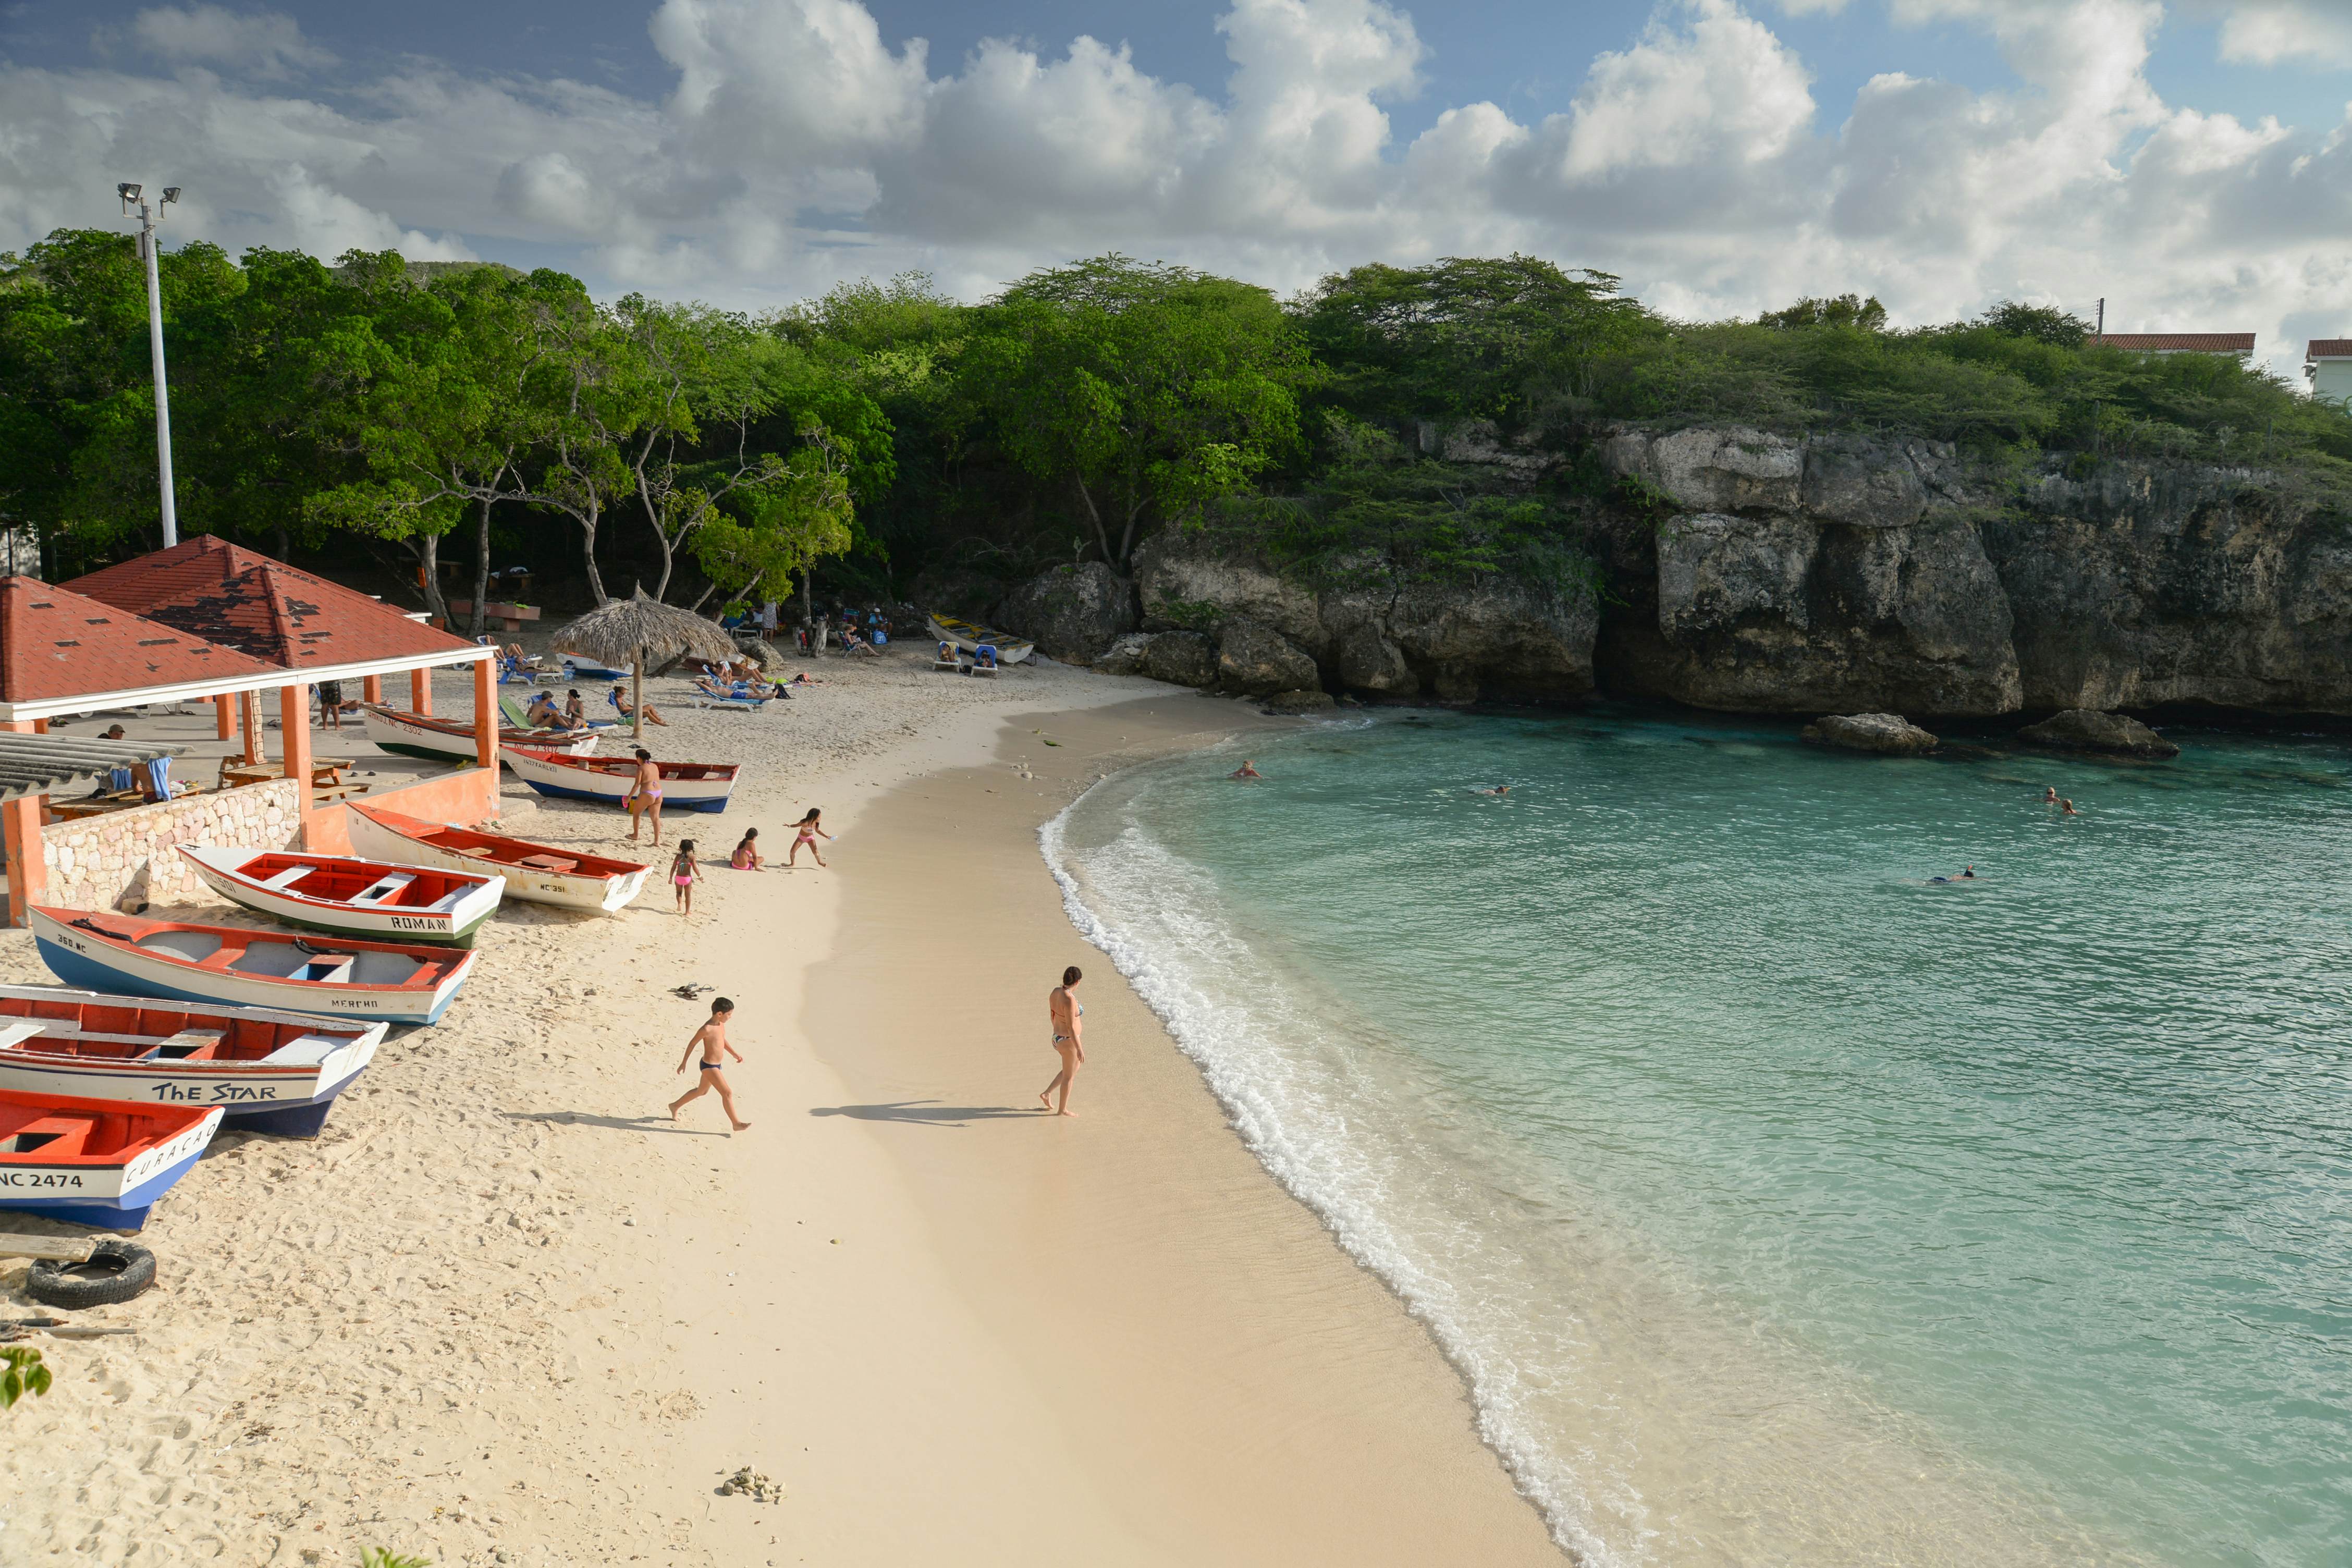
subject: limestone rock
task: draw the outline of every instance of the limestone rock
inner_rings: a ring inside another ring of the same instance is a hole
[[[2126,754],[2145,758],[2168,758],[2179,755],[2180,748],[2146,725],[2125,715],[2074,708],[2017,731],[2021,742],[2047,749]]]
[[[1262,705],[1262,711],[1277,716],[1297,715],[1331,710],[1337,707],[1336,700],[1328,693],[1318,689],[1304,688],[1278,692],[1267,698]]]
[[[1124,634],[1135,630],[1138,621],[1131,585],[1104,563],[1095,562],[1053,568],[1014,589],[999,605],[994,615],[1006,630],[1032,638],[1039,649],[1050,657],[1073,662],[1091,663]]]
[[[1937,737],[1895,713],[1875,712],[1849,715],[1830,715],[1806,726],[1801,733],[1804,742],[1825,746],[1882,754],[1919,755],[1938,745]]]
[[[1412,696],[1420,684],[1401,649],[1370,621],[1356,625],[1339,637],[1334,650],[1335,671],[1341,685],[1348,689],[1398,696]]]
[[[1092,667],[1097,673],[1117,676],[1133,676],[1141,674],[1143,655],[1151,639],[1150,634],[1129,633],[1119,637],[1105,651],[1093,660]]]
[[[1172,631],[1151,634],[1140,656],[1139,672],[1150,678],[1179,685],[1202,689],[1213,683],[1217,674],[1217,658],[1212,640],[1202,634],[1187,631]]]
[[[1217,681],[1223,688],[1250,695],[1265,695],[1318,685],[1318,671],[1313,658],[1270,626],[1243,616],[1227,619],[1221,627],[1217,644]]]

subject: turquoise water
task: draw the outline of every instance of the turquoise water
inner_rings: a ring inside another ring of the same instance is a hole
[[[1234,757],[1184,758],[1102,784],[1045,835],[1078,919],[1170,1023],[1261,1157],[1426,1320],[1470,1383],[1485,1432],[1567,1544],[1595,1563],[2129,1562],[2331,1566],[2352,1559],[2352,751],[2337,742],[2196,735],[2177,763],[2111,764],[1987,753],[1959,760],[1874,760],[1805,749],[1785,729],[1601,713],[1561,720],[1423,715],[1313,727],[1255,746],[1264,784],[1225,783]],[[2083,807],[2063,820],[2039,800],[2047,783]],[[1976,884],[1927,885],[1973,862]]]

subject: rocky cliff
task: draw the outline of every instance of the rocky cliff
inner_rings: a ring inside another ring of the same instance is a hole
[[[1593,506],[1586,546],[1601,566],[1603,597],[1502,578],[1455,587],[1381,579],[1371,561],[1345,576],[1371,585],[1318,589],[1218,544],[1165,534],[1138,552],[1131,604],[1107,567],[1061,568],[1008,599],[1005,611],[1065,658],[1097,658],[1139,613],[1145,632],[1192,631],[1150,656],[1130,637],[1121,667],[1208,669],[1205,681],[1254,691],[1311,667],[1324,688],[1391,698],[1570,701],[1603,690],[1724,710],[1795,713],[1885,711],[1923,718],[1993,716],[2022,710],[2182,707],[2352,715],[2352,526],[2263,471],[2171,464],[2050,461],[2021,477],[1973,466],[1950,447],[1927,440],[1837,435],[1798,439],[1741,427],[1609,435],[1598,452],[1622,499]],[[1533,482],[1548,458],[1475,429],[1442,437],[1448,460],[1500,464],[1515,483]],[[1228,626],[1236,653],[1216,651]]]
[[[1799,712],[1877,708],[1926,716],[1994,715],[2023,710],[2188,706],[2352,714],[2352,538],[2344,524],[2257,470],[2105,461],[2074,478],[2057,460],[2022,480],[1973,472],[1948,446],[1916,440],[1833,436],[1803,440],[1730,429],[1619,434],[1603,449],[1611,471],[1638,480],[1672,510],[1655,525],[1613,517],[1595,535],[1620,599],[1603,623],[1598,656],[1603,687],[1721,709]]]

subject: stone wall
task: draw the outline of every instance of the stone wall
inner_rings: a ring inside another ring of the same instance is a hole
[[[211,899],[211,894],[176,849],[179,845],[217,845],[276,849],[292,847],[300,831],[298,781],[280,778],[225,792],[209,792],[166,803],[44,826],[42,837],[46,882],[40,900],[55,906],[89,910],[111,909],[144,871],[142,897],[158,905]]]

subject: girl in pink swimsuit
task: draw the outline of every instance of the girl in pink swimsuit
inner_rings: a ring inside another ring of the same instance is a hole
[[[690,919],[691,910],[691,889],[694,883],[701,879],[695,855],[695,840],[688,839],[682,841],[670,870],[677,905],[682,915]]]
[[[812,808],[795,826],[797,837],[788,851],[788,869],[795,864],[798,851],[803,846],[808,847],[819,868],[825,865],[817,850],[815,840],[820,836],[830,841],[834,837],[820,827],[821,808]]]

